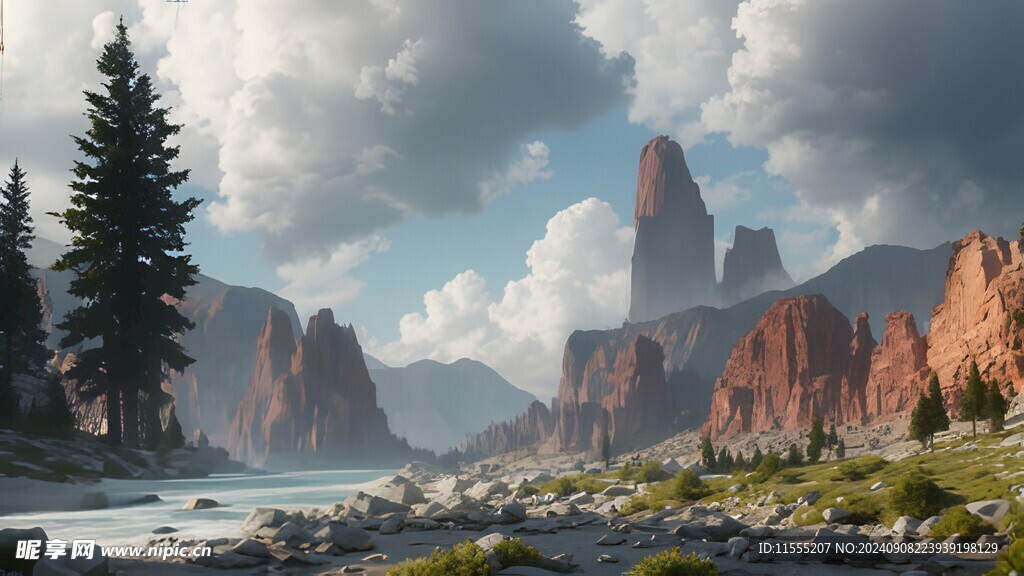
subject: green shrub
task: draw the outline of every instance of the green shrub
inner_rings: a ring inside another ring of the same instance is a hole
[[[908,515],[918,518],[927,518],[938,513],[943,508],[944,493],[932,480],[919,470],[914,470],[900,477],[893,488],[890,497],[890,503],[895,512],[901,515]]]
[[[540,491],[538,487],[533,485],[528,484],[524,484],[518,489],[524,496],[529,497],[535,495],[537,495]]]
[[[698,500],[708,495],[709,491],[708,487],[692,469],[685,469],[677,474],[673,482],[674,495],[681,500]]]
[[[629,481],[645,483],[651,483],[667,479],[671,476],[663,471],[659,462],[655,461],[647,461],[638,466],[628,463],[621,467],[617,473],[617,477],[623,481]]]
[[[681,555],[678,546],[670,551],[665,550],[655,555],[645,557],[626,573],[627,576],[716,576],[720,574],[716,565],[710,560],[702,560],[693,552],[685,556]]]
[[[540,552],[534,548],[526,545],[518,538],[506,540],[495,545],[493,549],[497,557],[499,562],[503,568],[514,566],[539,566],[542,556]]]
[[[642,495],[640,496],[635,496],[629,499],[619,512],[619,516],[628,516],[653,509],[650,497],[646,495]]]
[[[874,493],[865,493],[863,494],[852,494],[846,497],[840,505],[848,510],[852,513],[851,517],[847,520],[848,523],[860,525],[872,523],[881,521],[885,511],[885,504],[884,499],[881,495]]]
[[[610,485],[590,475],[580,474],[575,475],[562,476],[538,485],[539,493],[554,493],[560,496],[568,496],[581,491],[592,493],[601,492]]]
[[[754,474],[751,478],[755,483],[762,483],[766,481],[778,471],[782,466],[781,460],[778,454],[771,452],[764,455]]]
[[[943,540],[954,534],[960,534],[965,541],[975,541],[983,535],[992,533],[996,530],[977,516],[967,511],[965,507],[959,506],[948,510],[943,516],[931,529],[930,536],[939,540]]]
[[[387,576],[488,576],[489,571],[484,551],[470,541],[461,544],[457,544],[450,550],[435,549],[430,556],[407,560],[399,564],[387,573]]]
[[[884,468],[888,463],[885,459],[875,455],[868,455],[853,460],[845,461],[839,464],[837,472],[833,479],[837,481],[856,481],[865,479],[870,475],[878,472]]]

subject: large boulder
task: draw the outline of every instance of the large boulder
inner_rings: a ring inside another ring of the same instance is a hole
[[[183,506],[182,510],[201,510],[219,507],[219,503],[215,500],[207,498],[193,497]]]
[[[398,512],[408,512],[411,508],[407,505],[391,501],[380,497],[365,493],[361,491],[347,498],[343,503],[351,512],[363,517],[377,517]]]
[[[718,542],[726,542],[731,538],[739,535],[742,530],[747,529],[747,525],[723,513],[715,511],[710,513],[699,520],[685,523],[676,528],[672,533],[683,538],[692,539],[705,539]]]
[[[242,527],[242,533],[246,535],[253,535],[260,529],[264,527],[279,527],[289,520],[289,515],[280,509],[257,507],[250,512],[243,522]]]
[[[983,501],[973,502],[966,505],[967,511],[977,516],[986,522],[998,528],[1000,527],[1008,512],[1011,504],[1008,500],[997,499]]]
[[[409,506],[427,502],[422,490],[415,483],[401,475],[396,475],[381,486],[373,490],[374,494],[389,501],[398,503]]]
[[[369,534],[364,530],[332,522],[314,534],[315,537],[325,541],[333,543],[346,552],[371,550],[374,546],[373,542]]]

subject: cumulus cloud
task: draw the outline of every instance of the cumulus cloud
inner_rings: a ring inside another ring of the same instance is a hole
[[[703,140],[705,131],[700,119],[699,106],[709,98],[728,88],[726,73],[732,54],[741,45],[729,27],[736,12],[737,0],[694,0],[683,2],[670,0],[582,0],[578,21],[588,34],[601,42],[608,54],[626,51],[636,59],[635,84],[631,91],[630,120],[658,131],[671,133],[686,148]]]
[[[1024,78],[1011,72],[1024,46],[1024,38],[1012,29],[1024,16],[1024,4],[1005,2],[970,5],[916,1],[892,3],[818,3],[795,0],[750,0],[741,4],[732,24],[744,47],[734,54],[728,74],[730,88],[703,105],[702,118],[706,129],[724,132],[734,144],[759,146],[767,150],[766,171],[792,182],[801,207],[822,215],[838,235],[823,261],[830,263],[869,244],[884,242],[926,246],[956,237],[977,226],[999,233],[1010,233],[1020,221],[1019,196],[1024,179],[1024,165],[1015,156],[1024,144],[1024,112],[1016,98],[1024,89]]]
[[[515,384],[545,398],[553,395],[558,385],[560,361],[566,337],[575,329],[617,327],[627,314],[629,301],[629,265],[633,241],[633,227],[623,226],[609,204],[591,197],[560,211],[549,220],[544,237],[534,242],[526,254],[528,275],[507,283],[499,294],[492,294],[484,278],[472,269],[462,272],[441,287],[424,294],[424,310],[407,314],[400,320],[400,338],[372,349],[371,353],[392,365],[402,365],[424,357],[449,362],[465,356],[478,359],[493,367]]]
[[[357,297],[365,286],[365,282],[351,275],[352,270],[362,264],[373,254],[387,251],[390,247],[390,242],[378,233],[354,242],[340,244],[327,255],[323,256],[317,255],[277,266],[276,275],[287,284],[277,292],[295,305],[300,317],[306,317],[315,313],[317,309],[344,305]]]
[[[439,1],[254,3],[250,2],[197,3],[185,9],[157,69],[161,78],[177,89],[182,117],[207,130],[217,143],[218,197],[209,207],[210,220],[223,231],[254,231],[264,234],[266,254],[280,262],[328,252],[327,247],[357,239],[415,214],[428,216],[473,212],[513,186],[547,176],[548,148],[538,141],[520,148],[540,131],[575,127],[626,100],[634,63],[628,56],[607,56],[574,22],[577,7],[571,2],[509,2],[494,6],[468,1]]]

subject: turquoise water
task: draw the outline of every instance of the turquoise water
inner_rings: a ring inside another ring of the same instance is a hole
[[[37,526],[44,528],[48,536],[66,540],[94,539],[101,545],[141,544],[153,537],[152,530],[165,525],[179,529],[175,536],[192,538],[239,537],[242,519],[255,507],[302,508],[327,507],[346,498],[381,477],[393,475],[395,471],[381,470],[359,470],[355,471],[310,471],[262,475],[226,475],[200,479],[151,481],[141,480],[107,480],[88,486],[87,491],[105,491],[113,502],[126,500],[144,494],[157,494],[163,501],[148,504],[89,511],[51,511],[0,516],[0,528],[27,528]],[[192,497],[212,498],[223,506],[214,509],[185,511],[180,508]],[[68,490],[81,490],[75,486],[70,486]],[[4,498],[17,496],[5,493]]]

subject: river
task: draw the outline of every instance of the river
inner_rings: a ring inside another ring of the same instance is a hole
[[[393,475],[395,470],[350,470],[346,471],[309,471],[255,475],[223,475],[200,479],[176,480],[106,480],[85,486],[48,484],[43,491],[36,485],[22,491],[8,490],[0,498],[34,498],[40,500],[37,510],[47,509],[47,493],[104,491],[115,504],[146,494],[157,494],[162,501],[146,504],[114,507],[98,510],[22,512],[0,516],[0,528],[18,528],[43,527],[49,537],[66,540],[95,539],[100,545],[120,545],[141,544],[154,537],[150,532],[160,526],[170,526],[179,529],[175,536],[185,538],[239,537],[242,521],[254,507],[295,508],[327,507],[372,484],[381,477]],[[185,503],[193,497],[213,498],[222,506],[205,510],[181,510]]]

